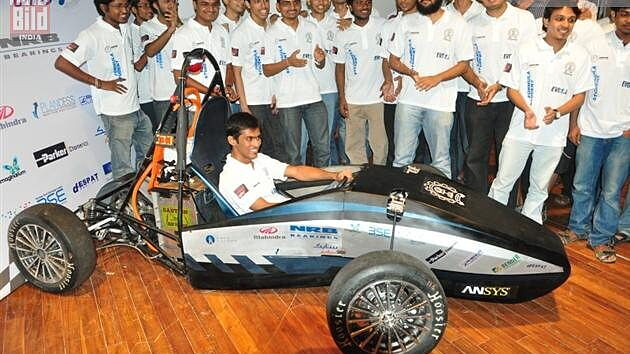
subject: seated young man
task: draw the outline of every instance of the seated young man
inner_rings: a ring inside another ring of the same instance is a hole
[[[285,180],[287,176],[302,181],[331,180],[341,181],[345,178],[352,181],[352,173],[348,169],[338,172],[329,172],[318,168],[306,166],[291,166],[258,152],[261,145],[261,133],[258,119],[249,113],[242,112],[234,114],[230,117],[226,125],[227,140],[231,147],[231,152],[227,156],[225,165],[219,179],[219,190],[239,214],[243,214],[269,207],[289,199],[277,192],[273,179]]]

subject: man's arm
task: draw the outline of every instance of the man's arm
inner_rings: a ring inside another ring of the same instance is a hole
[[[150,43],[145,46],[145,54],[150,57],[154,56],[164,48],[171,38],[177,27],[173,25],[168,27],[159,37]]]
[[[201,93],[204,94],[208,92],[208,87],[207,87],[195,80],[189,76],[186,81],[186,87],[192,87],[196,89]],[[179,85],[179,79],[181,74],[181,70],[173,70],[174,79],[177,85],[178,83]]]
[[[336,63],[335,70],[335,76],[336,84],[338,89],[339,105],[340,114],[345,118],[347,118],[349,114],[348,106],[345,95],[345,64]]]
[[[267,208],[277,204],[279,203],[273,203],[269,202],[262,198],[258,198],[249,208],[255,211]]]
[[[234,76],[234,81],[236,88],[237,93],[240,97],[239,101],[241,106],[241,110],[244,112],[251,113],[250,109],[249,109],[247,100],[244,89],[244,83],[242,77],[242,67],[238,66],[232,65]]]
[[[266,77],[270,77],[274,76],[278,74],[284,70],[290,67],[303,67],[307,65],[307,60],[303,59],[297,58],[298,53],[299,55],[300,50],[295,50],[288,58],[276,63],[270,64],[263,64],[263,72]]]
[[[293,178],[297,180],[304,181],[331,180],[341,181],[345,178],[350,181],[353,179],[352,174],[349,169],[345,169],[341,171],[337,172],[330,172],[319,168],[308,166],[302,166],[287,166],[285,172],[285,176]]]
[[[524,112],[525,115],[524,124],[525,129],[535,129],[539,128],[536,121],[537,120],[535,114],[531,108],[518,90],[508,87],[507,96],[517,108]]]
[[[117,93],[122,94],[126,92],[127,88],[119,82],[126,80],[123,78],[118,78],[114,80],[106,81],[101,80],[85,72],[62,56],[59,56],[56,60],[54,65],[56,69],[77,80],[88,85],[94,86],[98,89],[117,92]]]
[[[416,83],[416,88],[427,91],[435,87],[441,83],[441,82],[451,80],[461,75],[467,71],[469,67],[468,61],[460,61],[448,69],[435,75],[425,76],[420,76],[416,81],[415,77],[414,80]]]

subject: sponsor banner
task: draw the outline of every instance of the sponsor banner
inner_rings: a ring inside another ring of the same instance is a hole
[[[0,299],[16,289],[23,280],[14,264],[9,259],[7,232],[9,224],[18,213],[30,206],[40,203],[56,203],[73,210],[96,194],[100,187],[111,179],[110,153],[106,144],[103,123],[94,113],[90,88],[84,84],[69,78],[54,69],[53,64],[63,49],[76,38],[79,32],[93,23],[97,15],[93,2],[74,0],[9,0],[0,2],[0,64],[2,71],[0,106],[0,203]]]

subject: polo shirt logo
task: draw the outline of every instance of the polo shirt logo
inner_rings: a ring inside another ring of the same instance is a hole
[[[141,37],[141,41],[144,42],[148,40],[149,38],[150,37],[146,34]]]
[[[240,199],[249,191],[245,185],[244,184],[240,184],[234,191],[234,194]]]
[[[311,32],[307,32],[306,35],[306,42],[310,44],[311,42],[312,44],[312,34]]]
[[[172,50],[172,58],[176,58],[177,56],[177,50]]]
[[[451,42],[454,34],[454,30],[449,28],[450,29],[446,29],[443,34],[443,39],[446,41]]]
[[[239,55],[239,49],[237,48],[233,48],[231,50],[232,52],[232,56],[238,57]]]
[[[505,66],[503,71],[507,73],[509,73],[511,71],[512,65],[511,63],[507,63]]]
[[[565,65],[564,70],[564,74],[570,76],[572,76],[575,71],[576,67],[575,63],[573,62],[567,62]]]
[[[106,53],[110,53],[119,46],[117,45],[107,45],[109,46],[105,46],[105,51]]]
[[[79,44],[78,46],[77,44],[73,42],[73,43],[68,44],[67,49],[73,52],[77,52],[75,51],[79,48]]]
[[[205,42],[201,41],[203,42],[193,42],[192,45],[194,48],[201,46],[204,46]]]
[[[327,38],[329,41],[333,41],[335,36],[334,37],[334,32],[330,31],[328,31],[327,34]]]
[[[624,88],[630,88],[630,81],[625,81],[625,80],[621,83],[621,87]]]
[[[221,43],[221,48],[226,48],[226,43],[225,38],[221,37],[220,39]]]
[[[265,47],[261,47],[260,50],[260,55],[263,55],[264,57],[265,53]]]
[[[382,38],[380,34],[381,33],[377,34],[376,39],[376,44],[379,46],[383,45],[382,44]]]
[[[517,41],[519,36],[519,30],[516,28],[510,28],[508,32],[508,40],[515,41]]]

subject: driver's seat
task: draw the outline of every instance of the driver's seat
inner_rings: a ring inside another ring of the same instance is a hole
[[[203,106],[196,126],[194,143],[192,152],[190,156],[191,163],[190,167],[196,176],[202,179],[212,193],[218,207],[223,214],[228,218],[234,217],[238,215],[236,211],[221,194],[218,189],[219,179],[219,175],[222,170],[225,163],[225,159],[230,150],[225,134],[225,125],[231,113],[228,100],[222,96],[215,96],[210,98]],[[210,220],[206,216],[205,220]]]

